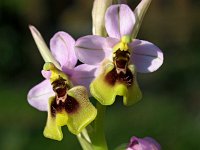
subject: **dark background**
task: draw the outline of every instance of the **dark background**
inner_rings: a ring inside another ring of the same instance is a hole
[[[155,138],[162,146],[164,150],[185,150],[200,149],[200,88],[199,84],[200,72],[200,0],[163,0],[159,1],[153,0],[139,33],[138,38],[147,40],[152,42],[161,48],[164,53],[165,58],[163,66],[156,72],[149,74],[138,74],[138,81],[143,93],[143,100],[136,105],[127,108],[119,101],[107,108],[106,123],[106,133],[109,146],[111,150],[122,143],[127,143],[132,135],[140,137],[151,136]],[[75,150],[81,149],[77,140],[67,129],[67,126],[63,127],[64,139],[60,142],[54,141],[44,138],[42,133],[46,122],[46,112],[41,112],[28,105],[26,96],[30,88],[43,80],[40,72],[44,62],[38,51],[30,32],[28,28],[29,23],[36,26],[43,36],[46,42],[48,43],[53,34],[60,30],[66,31],[76,39],[81,36],[91,34],[91,18],[92,0],[6,0],[0,0],[0,150],[27,150],[46,149],[50,150],[59,149],[66,149]],[[130,0],[130,6],[134,9],[139,0]]]

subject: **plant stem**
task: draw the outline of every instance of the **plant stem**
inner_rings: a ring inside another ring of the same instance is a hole
[[[96,105],[97,111],[97,116],[94,122],[94,128],[91,140],[92,140],[93,150],[108,150],[108,149],[105,136],[104,129],[104,118],[106,110],[106,106],[102,105],[101,105],[98,101]]]
[[[79,135],[78,133],[77,138],[83,150],[93,150],[91,143],[89,143],[85,138],[84,139],[80,133]]]

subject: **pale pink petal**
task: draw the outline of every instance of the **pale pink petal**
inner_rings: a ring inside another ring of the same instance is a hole
[[[89,35],[79,38],[76,42],[75,49],[78,59],[82,62],[86,64],[94,65],[98,64],[105,58],[107,54],[105,54],[110,52],[108,51],[106,51],[106,39],[102,37],[95,35]]]
[[[129,144],[127,149],[125,150],[161,150],[161,148],[158,142],[153,139],[154,138],[146,137],[142,139],[143,138],[138,138],[134,136],[135,137],[132,137]]]
[[[135,23],[135,16],[132,11],[128,6],[128,5],[123,4],[120,4],[116,5],[111,5],[107,10],[105,16],[105,25],[107,32],[110,37],[112,37],[120,39],[122,36],[127,35],[131,35],[132,33],[133,28]]]
[[[155,71],[162,65],[163,61],[163,54],[161,50],[156,46],[154,44],[147,41],[141,40],[137,40],[137,39],[130,43],[129,46],[131,50],[131,59],[132,63],[136,66],[137,71],[141,73],[146,73]]]
[[[50,79],[51,73],[51,71],[42,70],[41,72],[42,76],[46,79]]]
[[[70,79],[74,82],[72,83],[75,83],[75,85],[81,85],[85,86],[88,90],[89,92],[89,86],[91,82],[97,75],[97,70],[98,66],[92,65],[91,65],[84,64],[80,65],[74,68],[74,70],[73,74]]]
[[[76,65],[77,61],[77,57],[76,57],[74,49],[75,41],[69,34],[61,31],[59,32],[58,32],[51,38],[50,43],[50,48],[52,52],[52,54],[57,60],[60,64],[62,69],[64,67],[68,68],[72,68]]]
[[[49,80],[45,80],[43,81],[37,85],[32,88],[28,93],[27,99],[28,99],[29,104],[39,110],[43,111],[47,111],[48,109],[48,101],[51,96],[54,96],[54,91],[53,93],[52,87]]]
[[[156,140],[150,137],[146,137],[142,139],[148,142],[150,147],[154,150],[161,150],[161,146],[160,145]]]
[[[62,68],[62,72],[64,72],[67,76],[71,76],[73,73],[74,68],[69,69],[71,68]]]
[[[106,52],[106,58],[110,60],[111,62],[113,58],[112,59],[112,54],[113,48],[116,44],[120,42],[120,40],[115,38],[109,37],[107,37],[106,40],[105,50]]]
[[[134,29],[135,20],[135,16],[131,9],[127,6],[129,5],[122,4],[120,5],[119,16],[120,28],[120,32],[121,36],[127,35],[131,35],[132,33],[133,27]]]
[[[119,17],[119,9],[120,5],[111,5],[107,10],[105,16],[105,25],[107,32],[110,37],[113,37],[119,39],[121,38],[120,30]]]
[[[120,39],[113,38],[111,37],[107,37],[106,40],[106,46],[107,48],[111,48],[112,49],[116,44],[120,42]],[[111,51],[110,53],[112,53]]]

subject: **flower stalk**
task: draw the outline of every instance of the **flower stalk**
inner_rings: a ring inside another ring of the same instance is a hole
[[[96,106],[97,112],[97,116],[95,120],[94,121],[94,126],[91,139],[92,141],[93,149],[96,150],[108,150],[107,144],[105,136],[104,125],[104,119],[106,110],[106,106],[102,105],[97,101]],[[95,0],[93,5],[92,16],[93,23],[93,27],[92,32],[93,30],[93,35],[106,36],[105,23],[105,15],[107,8],[111,5],[113,0]]]
[[[93,150],[91,143],[87,140],[85,136],[83,136],[84,132],[87,132],[85,128],[81,133],[77,135],[77,138],[83,150]]]
[[[105,136],[104,127],[104,119],[106,110],[106,106],[102,105],[98,102],[97,102],[96,106],[97,112],[97,116],[95,120],[94,121],[94,127],[91,140],[92,140],[93,150],[108,150],[107,144]]]

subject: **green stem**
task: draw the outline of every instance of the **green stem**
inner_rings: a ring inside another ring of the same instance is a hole
[[[93,150],[91,143],[84,138],[80,133],[78,136],[77,134],[77,138],[83,150]]]
[[[93,148],[93,150],[108,150],[108,149],[105,136],[104,129],[104,118],[106,110],[106,106],[102,105],[98,102],[97,103],[96,107],[97,109],[97,116],[94,122],[94,128],[91,140],[92,140]]]
[[[88,134],[88,132],[86,128],[84,129],[83,129],[81,133],[85,140],[87,140],[90,144],[91,142],[91,140]]]

